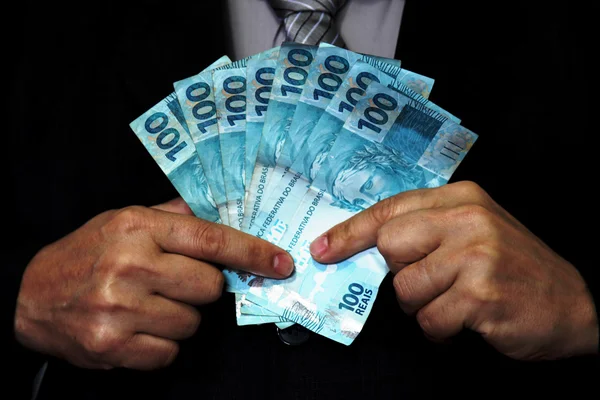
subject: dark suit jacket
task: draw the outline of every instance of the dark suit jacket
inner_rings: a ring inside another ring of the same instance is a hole
[[[29,259],[43,246],[63,236],[104,210],[133,204],[152,205],[177,196],[173,188],[127,125],[172,90],[172,82],[196,73],[227,51],[225,16],[217,1],[171,1],[128,2],[22,3],[10,19],[14,27],[7,46],[11,56],[3,62],[14,68],[10,81],[9,138],[9,190],[8,261],[3,266],[3,325],[10,334],[21,274]],[[591,191],[596,184],[591,116],[597,114],[597,96],[590,85],[595,73],[586,59],[591,48],[591,9],[567,4],[538,6],[521,2],[442,2],[407,0],[397,52],[403,67],[436,78],[431,100],[463,119],[463,124],[481,136],[452,180],[474,179],[502,205],[581,271],[596,294],[594,231],[595,202]],[[169,398],[427,398],[445,394],[467,396],[581,393],[597,384],[590,377],[599,375],[597,359],[585,357],[546,363],[520,363],[499,355],[474,334],[462,333],[448,345],[432,344],[423,337],[416,322],[398,309],[389,277],[384,281],[368,323],[350,348],[314,334],[302,347],[288,347],[278,339],[274,325],[236,327],[232,295],[202,309],[203,323],[196,336],[182,343],[180,355],[172,367],[154,372],[82,370],[51,357],[40,395],[43,399]],[[9,381],[16,387],[15,399],[28,394],[34,374],[46,358],[9,341],[5,345],[10,363]]]

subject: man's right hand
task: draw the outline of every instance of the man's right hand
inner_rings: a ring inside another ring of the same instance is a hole
[[[104,368],[123,367],[137,369],[153,369],[169,365],[179,352],[177,341],[192,336],[200,324],[200,314],[194,306],[216,301],[222,293],[224,278],[221,271],[210,264],[218,264],[273,278],[289,277],[293,269],[293,261],[285,250],[226,226],[210,223],[194,217],[181,198],[171,202],[149,208],[137,206],[102,213],[72,233],[41,250],[27,266],[22,280],[15,316],[15,331],[17,339],[24,345],[37,351],[59,357],[83,368]]]

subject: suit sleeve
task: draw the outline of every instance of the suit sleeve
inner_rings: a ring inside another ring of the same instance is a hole
[[[4,364],[10,368],[9,379],[5,380],[10,388],[4,390],[8,393],[13,393],[15,399],[30,399],[33,388],[33,383],[36,375],[46,360],[46,356],[35,351],[27,348],[20,344],[16,338],[14,328],[14,320],[17,301],[23,273],[27,262],[27,257],[22,257],[19,263],[14,256],[9,263],[5,264],[2,270],[2,290],[3,298],[0,304],[2,309],[0,313],[2,317],[2,336],[6,338],[4,344],[5,349],[4,356],[9,355],[4,360]]]
[[[595,271],[591,265],[589,265],[588,268],[577,268],[585,281],[588,288],[592,296],[594,303],[598,324],[600,324],[600,285],[597,278],[594,274]],[[600,354],[600,334],[599,337],[597,349],[598,354]]]

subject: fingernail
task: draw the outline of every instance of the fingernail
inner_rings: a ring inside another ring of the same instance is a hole
[[[280,253],[275,256],[273,262],[273,267],[276,273],[286,277],[292,273],[294,267],[293,265],[293,261],[290,255],[286,253]]]
[[[325,254],[328,249],[328,239],[326,235],[325,235],[318,238],[314,241],[312,242],[310,246],[310,250],[311,254],[315,257],[320,257]]]

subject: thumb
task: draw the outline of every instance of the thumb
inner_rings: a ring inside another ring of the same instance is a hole
[[[178,214],[187,215],[194,215],[192,211],[185,201],[181,197],[177,197],[167,202],[150,207],[150,208],[164,211]]]

